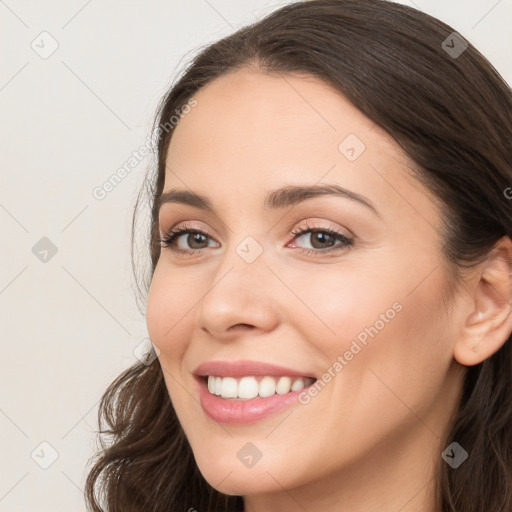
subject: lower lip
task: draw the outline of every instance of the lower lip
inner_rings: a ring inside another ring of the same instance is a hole
[[[276,413],[294,404],[298,403],[298,395],[306,388],[284,394],[275,394],[269,397],[259,397],[248,400],[230,399],[225,399],[210,393],[204,380],[200,378],[199,385],[200,403],[206,415],[218,423],[231,424],[248,424],[263,420]]]

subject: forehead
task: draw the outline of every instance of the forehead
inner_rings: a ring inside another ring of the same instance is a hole
[[[203,152],[209,149],[213,152],[226,147],[230,149],[250,147],[251,140],[268,144],[259,147],[259,153],[264,153],[267,147],[273,149],[278,142],[283,150],[292,150],[297,154],[308,153],[311,146],[316,146],[315,156],[329,147],[337,157],[339,152],[338,144],[350,133],[371,145],[384,145],[387,153],[399,158],[405,157],[391,137],[365,116],[340,93],[318,78],[303,74],[299,75],[269,74],[247,69],[242,69],[219,77],[198,91],[194,96],[198,105],[179,122],[172,137],[169,152],[176,158],[178,151],[200,147]],[[189,139],[191,131],[195,139]]]

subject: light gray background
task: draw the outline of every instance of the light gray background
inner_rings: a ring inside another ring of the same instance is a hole
[[[103,0],[0,1],[0,73],[1,151],[0,226],[2,243],[0,273],[1,354],[0,359],[0,511],[85,511],[82,494],[86,464],[95,447],[97,402],[109,383],[124,369],[136,361],[134,351],[147,336],[145,321],[136,306],[130,263],[131,211],[150,157],[140,162],[128,176],[101,201],[94,198],[91,191],[102,184],[146,142],[156,104],[177,71],[201,46],[263,16],[287,1],[175,0],[146,2]],[[512,0],[403,0],[447,22],[480,49],[511,84],[512,63],[509,59],[512,42]],[[43,262],[31,250],[45,236],[57,247],[57,253]],[[39,55],[50,51],[55,39],[59,48],[46,59]],[[39,467],[51,463],[54,449],[58,458],[46,469]]]

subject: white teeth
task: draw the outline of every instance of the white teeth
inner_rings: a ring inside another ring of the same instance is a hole
[[[238,386],[237,381],[231,377],[226,377],[222,379],[220,396],[224,398],[237,398]]]
[[[290,377],[281,377],[278,382],[276,388],[276,392],[279,394],[285,394],[289,392],[290,392],[291,388],[292,381]]]
[[[305,383],[303,379],[299,378],[300,379],[295,380],[292,385],[291,388],[292,391],[296,391],[301,389],[305,387]]]
[[[274,378],[269,376],[265,376],[259,383],[259,396],[264,397],[268,397],[274,395],[276,390],[276,384]]]
[[[254,377],[243,377],[240,381],[238,385],[238,397],[244,399],[250,399],[254,398],[258,396],[259,390],[259,385],[257,381]]]
[[[220,396],[221,394],[222,382],[222,378],[218,377],[216,377],[215,380],[215,394]]]
[[[238,379],[231,377],[220,377],[208,376],[208,391],[212,394],[226,398],[238,398],[244,400],[252,399],[258,396],[263,397],[269,397],[275,394],[285,394],[291,391],[297,391],[314,382],[313,378],[295,378],[293,381],[291,377],[285,376],[278,378],[270,376],[264,376],[259,380],[253,376],[248,376]]]

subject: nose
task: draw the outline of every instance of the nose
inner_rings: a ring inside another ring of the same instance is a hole
[[[279,311],[275,289],[271,282],[276,279],[272,272],[267,268],[263,254],[254,262],[248,263],[241,258],[234,249],[220,263],[208,284],[208,288],[202,299],[198,303],[195,315],[196,325],[203,331],[220,340],[229,340],[250,333],[251,335],[268,332],[275,328],[279,320]]]

